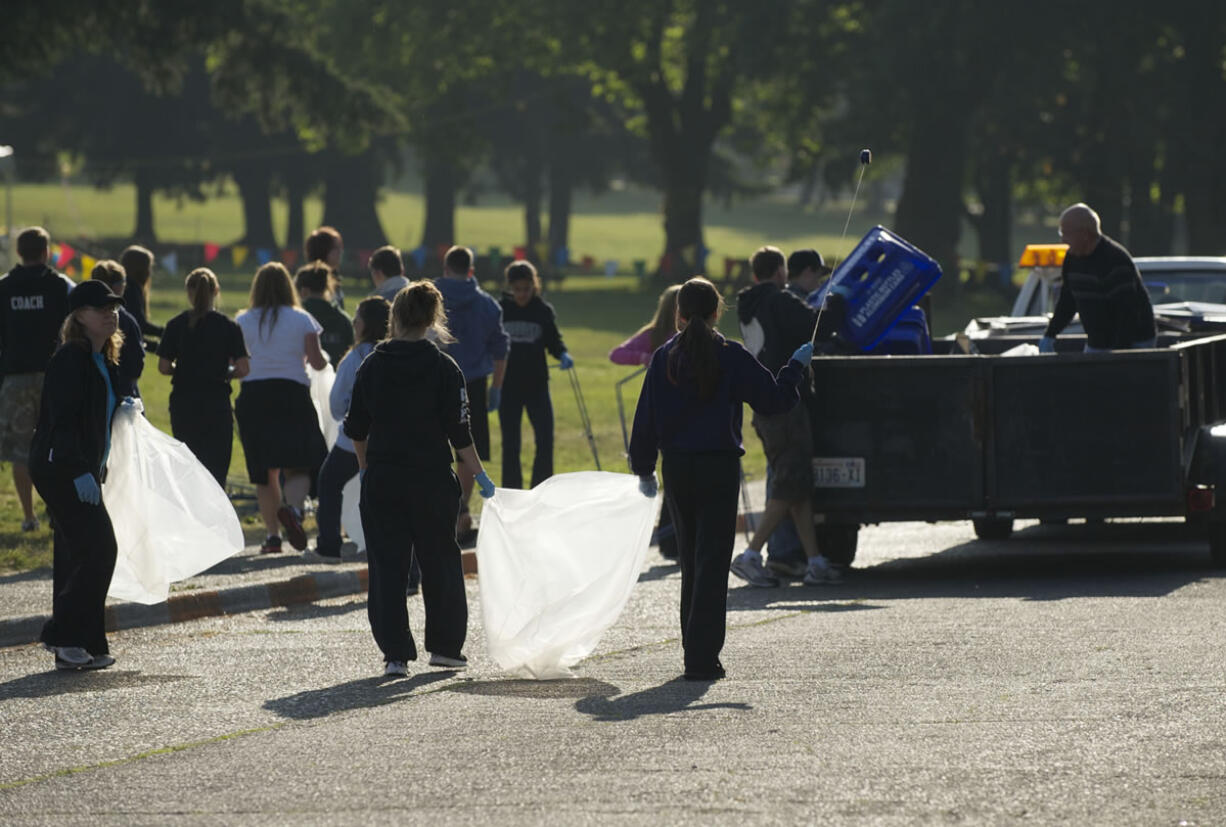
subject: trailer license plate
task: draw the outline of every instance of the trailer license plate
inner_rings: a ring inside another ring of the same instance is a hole
[[[813,458],[815,488],[865,488],[865,458]]]

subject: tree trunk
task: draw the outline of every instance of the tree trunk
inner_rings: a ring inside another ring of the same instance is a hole
[[[341,232],[348,249],[370,252],[388,243],[378,215],[376,206],[381,169],[373,151],[368,150],[358,155],[333,154],[325,163],[325,196],[323,224],[337,228]]]
[[[573,178],[568,159],[554,158],[550,166],[549,175],[550,192],[549,197],[549,214],[548,241],[551,259],[557,250],[569,248],[569,224],[572,208]]]
[[[978,235],[980,260],[1008,269],[1012,267],[1013,257],[1011,243],[1012,215],[1012,179],[1011,160],[1007,151],[991,151],[983,160],[976,172],[976,188],[984,210],[974,225]]]
[[[303,250],[305,239],[305,219],[304,212],[305,192],[306,188],[302,179],[292,174],[286,182],[287,218],[286,247],[292,250]]]
[[[962,211],[962,190],[969,115],[957,99],[938,96],[931,100],[918,102],[912,119],[903,189],[898,204],[895,219],[898,233],[932,257],[942,266],[945,283],[956,283],[958,275],[958,248]]]
[[[542,189],[538,176],[537,180],[530,180],[526,182],[524,205],[525,231],[526,243],[529,250],[535,251],[542,238],[541,208],[542,204]]]
[[[147,167],[139,167],[135,175],[136,205],[136,223],[133,236],[136,241],[146,245],[156,241],[153,207],[153,198],[154,190],[152,182],[152,175]]]
[[[457,181],[458,177],[454,166],[449,160],[432,160],[427,158],[425,164],[425,217],[421,243],[432,256],[437,247],[453,245],[455,241],[455,220]]]
[[[1184,193],[1189,255],[1221,255],[1226,253],[1226,236],[1222,233],[1226,223],[1226,160],[1221,149],[1226,139],[1226,131],[1219,117],[1186,117],[1171,136],[1179,150],[1170,153],[1172,164],[1178,163]],[[1180,95],[1182,105],[1172,108],[1177,112],[1195,112],[1208,101],[1219,100],[1225,88],[1221,77],[1220,50],[1217,34],[1222,24],[1223,11],[1214,3],[1194,12],[1182,25],[1187,52],[1183,65],[1184,82],[1171,92]]]
[[[269,168],[256,163],[244,163],[233,170],[233,177],[238,187],[243,210],[245,231],[241,243],[257,249],[275,250],[277,246],[273,229],[270,198],[271,192],[271,172]]]

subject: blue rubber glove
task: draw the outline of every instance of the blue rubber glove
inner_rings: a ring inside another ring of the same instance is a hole
[[[86,473],[77,477],[73,481],[79,501],[85,504],[96,505],[100,504],[100,497],[101,493],[97,482],[92,474]]]
[[[643,476],[639,478],[639,489],[642,494],[649,498],[655,497],[658,492],[658,484],[655,475],[653,474],[650,476]]]
[[[1055,337],[1044,336],[1040,338],[1038,343],[1039,353],[1055,353]]]
[[[560,369],[565,370],[571,369],[574,365],[574,359],[568,354],[570,353],[564,351],[560,358]]]
[[[812,359],[814,348],[812,342],[807,342],[795,350],[790,359],[798,362],[803,366],[808,367]]]
[[[476,476],[475,480],[479,488],[479,492],[483,499],[488,499],[495,495],[495,485],[486,472],[483,470]]]
[[[488,400],[487,411],[492,412],[499,408],[501,397],[501,387],[491,387],[488,392]]]

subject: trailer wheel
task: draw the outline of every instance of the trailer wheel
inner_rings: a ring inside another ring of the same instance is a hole
[[[819,552],[830,562],[849,567],[855,559],[858,543],[859,525],[839,525],[819,525],[815,527]]]
[[[1210,553],[1212,564],[1219,568],[1226,568],[1226,523],[1216,522],[1208,523]]]
[[[1007,540],[1013,532],[1014,522],[1009,518],[974,518],[973,522],[974,530],[978,540]]]

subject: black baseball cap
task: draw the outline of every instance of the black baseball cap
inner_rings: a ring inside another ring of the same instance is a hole
[[[84,307],[104,308],[116,305],[124,305],[125,301],[122,297],[114,293],[107,284],[99,280],[92,279],[76,285],[69,294],[68,299],[69,313]]]
[[[787,268],[789,276],[800,273],[810,267],[815,268],[820,276],[831,273],[832,269],[824,264],[824,259],[816,249],[803,249],[792,252],[787,261]]]

